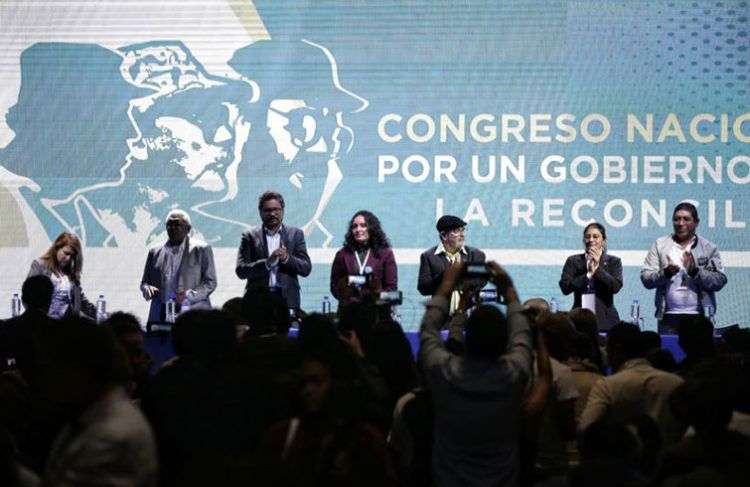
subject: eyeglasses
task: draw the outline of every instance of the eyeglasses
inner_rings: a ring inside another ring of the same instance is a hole
[[[454,236],[465,235],[467,231],[466,227],[462,227],[460,228],[456,228],[448,231],[447,233],[452,236]]]

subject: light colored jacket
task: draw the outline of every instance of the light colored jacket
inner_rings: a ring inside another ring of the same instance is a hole
[[[624,422],[645,414],[655,420],[662,434],[663,440],[668,443],[678,442],[684,431],[684,426],[673,416],[669,407],[669,398],[675,389],[684,382],[679,376],[654,368],[645,358],[635,358],[625,362],[615,374],[600,379],[590,391],[587,402],[578,422],[578,428],[581,433],[598,420],[607,415],[615,420]]]
[[[209,245],[195,238],[187,237],[186,249],[183,253],[179,270],[178,287],[186,291],[191,290],[195,293],[188,296],[192,308],[211,308],[209,296],[216,289],[217,281],[212,249]],[[161,290],[164,286],[165,247],[163,243],[150,249],[147,258],[141,283],[157,287]],[[151,301],[148,322],[159,322],[162,304],[161,295],[157,294]]]
[[[717,246],[704,238],[696,235],[696,239],[690,250],[698,271],[692,278],[700,291],[699,300],[702,308],[710,304],[716,310],[716,302],[715,293],[723,288],[727,281],[727,277],[724,272]],[[641,273],[641,280],[646,289],[656,289],[655,302],[657,319],[661,320],[664,314],[666,302],[666,296],[671,280],[664,273],[664,269],[669,263],[668,258],[672,240],[671,235],[657,239],[647,254]]]

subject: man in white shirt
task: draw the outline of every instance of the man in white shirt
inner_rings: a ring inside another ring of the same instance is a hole
[[[300,289],[298,276],[307,277],[311,271],[311,262],[306,249],[304,234],[299,228],[283,225],[284,210],[285,206],[283,196],[277,192],[266,191],[259,198],[258,210],[263,224],[243,233],[236,263],[236,273],[239,278],[247,280],[246,292],[261,288],[275,288],[280,290],[290,308],[300,308]]]
[[[717,245],[695,234],[699,221],[696,207],[690,203],[684,202],[676,206],[673,213],[673,234],[659,239],[653,244],[645,260],[641,273],[641,280],[646,289],[656,289],[655,304],[660,333],[676,333],[682,319],[689,315],[704,313],[713,316],[716,310],[715,293],[723,288],[727,282]]]

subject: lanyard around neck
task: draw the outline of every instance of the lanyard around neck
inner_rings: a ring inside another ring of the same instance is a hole
[[[368,261],[370,253],[370,249],[368,249],[365,255],[364,260],[360,260],[359,253],[356,251],[354,251],[355,258],[356,258],[359,269],[359,274],[362,275],[364,274],[364,270]]]

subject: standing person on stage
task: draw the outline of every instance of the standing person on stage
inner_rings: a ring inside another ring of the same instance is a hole
[[[55,240],[51,247],[39,258],[33,261],[27,277],[38,275],[44,275],[50,278],[54,287],[54,291],[48,313],[51,318],[62,318],[68,316],[84,316],[95,320],[96,310],[94,305],[86,299],[81,286],[81,276],[83,265],[82,247],[79,238],[71,233],[63,232]]]
[[[307,252],[304,235],[299,228],[283,225],[284,209],[284,200],[281,194],[267,190],[259,198],[258,208],[263,224],[243,233],[236,264],[236,274],[241,279],[247,279],[246,291],[250,292],[255,288],[278,288],[286,300],[289,308],[300,308],[300,292],[298,276],[307,277],[311,271],[311,262]]]
[[[585,227],[583,233],[583,241],[585,248],[585,253],[573,255],[567,258],[562,271],[559,286],[564,295],[574,293],[574,301],[573,308],[589,308],[595,313],[599,330],[608,330],[621,319],[614,305],[613,297],[622,287],[623,283],[621,262],[619,258],[607,253],[607,243],[606,230],[602,224],[594,222]]]
[[[372,212],[361,210],[354,215],[350,221],[343,246],[335,255],[331,270],[330,289],[334,297],[343,303],[350,299],[347,295],[348,277],[352,275],[367,275],[375,292],[380,291],[394,291],[398,289],[398,281],[397,268],[393,252],[387,237],[381,227],[379,219]]]
[[[727,277],[723,269],[717,245],[695,234],[699,221],[696,207],[692,203],[683,202],[676,206],[673,213],[673,235],[658,238],[648,253],[641,271],[641,281],[647,289],[656,289],[655,304],[660,333],[676,333],[682,319],[689,315],[694,315],[707,311],[713,313],[716,309],[715,293],[723,288],[727,281]],[[705,309],[710,306],[710,310]]]
[[[429,296],[434,295],[441,282],[445,269],[456,261],[483,264],[485,260],[485,255],[481,250],[465,245],[466,222],[456,216],[444,215],[437,222],[436,226],[440,240],[439,244],[421,253],[418,283],[418,290],[422,295]],[[453,290],[450,301],[450,314],[453,314],[458,307],[460,299],[461,290]],[[484,282],[476,281],[473,285],[480,288],[484,286]]]
[[[148,323],[165,322],[165,303],[172,298],[179,307],[186,298],[192,308],[211,308],[209,296],[216,289],[217,281],[212,249],[209,245],[195,238],[190,238],[191,223],[189,215],[184,210],[171,210],[168,215],[165,222],[168,238],[167,242],[151,248],[148,253],[141,284],[141,290],[145,299],[151,301]]]

